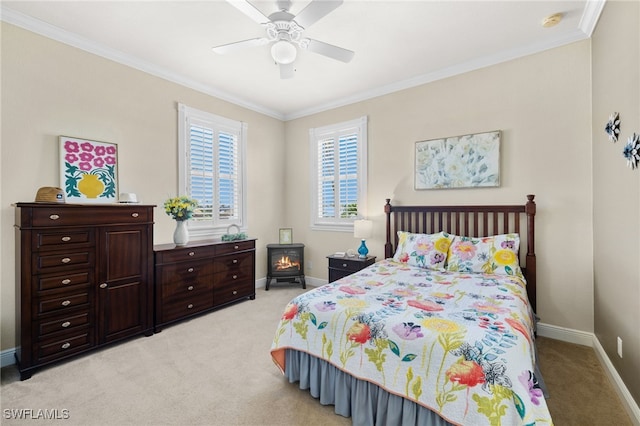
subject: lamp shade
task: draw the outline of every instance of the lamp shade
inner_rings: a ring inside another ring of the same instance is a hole
[[[275,43],[274,43],[271,49],[271,53],[274,60],[279,64],[288,64],[292,63],[296,59],[297,53],[296,47],[292,44],[285,40],[281,40]]]
[[[354,220],[354,238],[366,239],[372,237],[373,226],[373,222],[370,220]]]

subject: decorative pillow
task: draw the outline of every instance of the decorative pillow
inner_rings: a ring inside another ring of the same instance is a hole
[[[428,269],[443,270],[450,245],[455,236],[444,232],[433,234],[416,234],[402,231],[398,231],[398,246],[393,258],[397,262],[403,263]]]
[[[469,272],[477,272],[504,275],[514,275],[523,277],[519,264],[518,252],[520,240],[518,234],[513,233],[482,238],[460,237],[456,237],[450,247],[448,254],[446,270],[450,271]]]

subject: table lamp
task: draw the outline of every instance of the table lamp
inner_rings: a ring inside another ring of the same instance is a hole
[[[354,238],[361,238],[361,244],[359,248],[358,247],[359,258],[366,258],[368,253],[368,249],[364,241],[372,236],[373,222],[370,220],[354,220]]]

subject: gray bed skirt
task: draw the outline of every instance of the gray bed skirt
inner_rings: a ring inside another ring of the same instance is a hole
[[[299,387],[304,390],[309,389],[311,395],[324,405],[334,405],[336,414],[346,417],[351,417],[353,426],[393,425],[414,426],[412,425],[433,426],[451,425],[434,412],[414,402],[389,393],[372,383],[357,379],[342,371],[323,360],[303,352],[286,349],[285,374],[291,383],[299,382]]]

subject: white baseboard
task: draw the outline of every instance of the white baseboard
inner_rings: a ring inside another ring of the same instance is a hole
[[[594,334],[593,343],[594,350],[600,362],[603,366],[606,373],[613,384],[615,389],[622,401],[625,408],[635,426],[640,426],[640,407],[635,401],[625,385],[604,349]]]
[[[553,339],[576,344],[592,347],[593,345],[593,341],[595,337],[593,333],[586,332],[565,328],[543,323],[538,323],[537,334],[543,337],[547,337]]]
[[[558,340],[582,345],[592,347],[605,372],[609,378],[614,388],[621,400],[623,406],[630,417],[633,425],[640,426],[640,407],[635,401],[597,338],[595,334],[551,325],[542,323],[538,323],[537,335]]]
[[[9,366],[15,364],[15,354],[16,350],[15,348],[11,348],[0,352],[0,366],[2,367]]]

